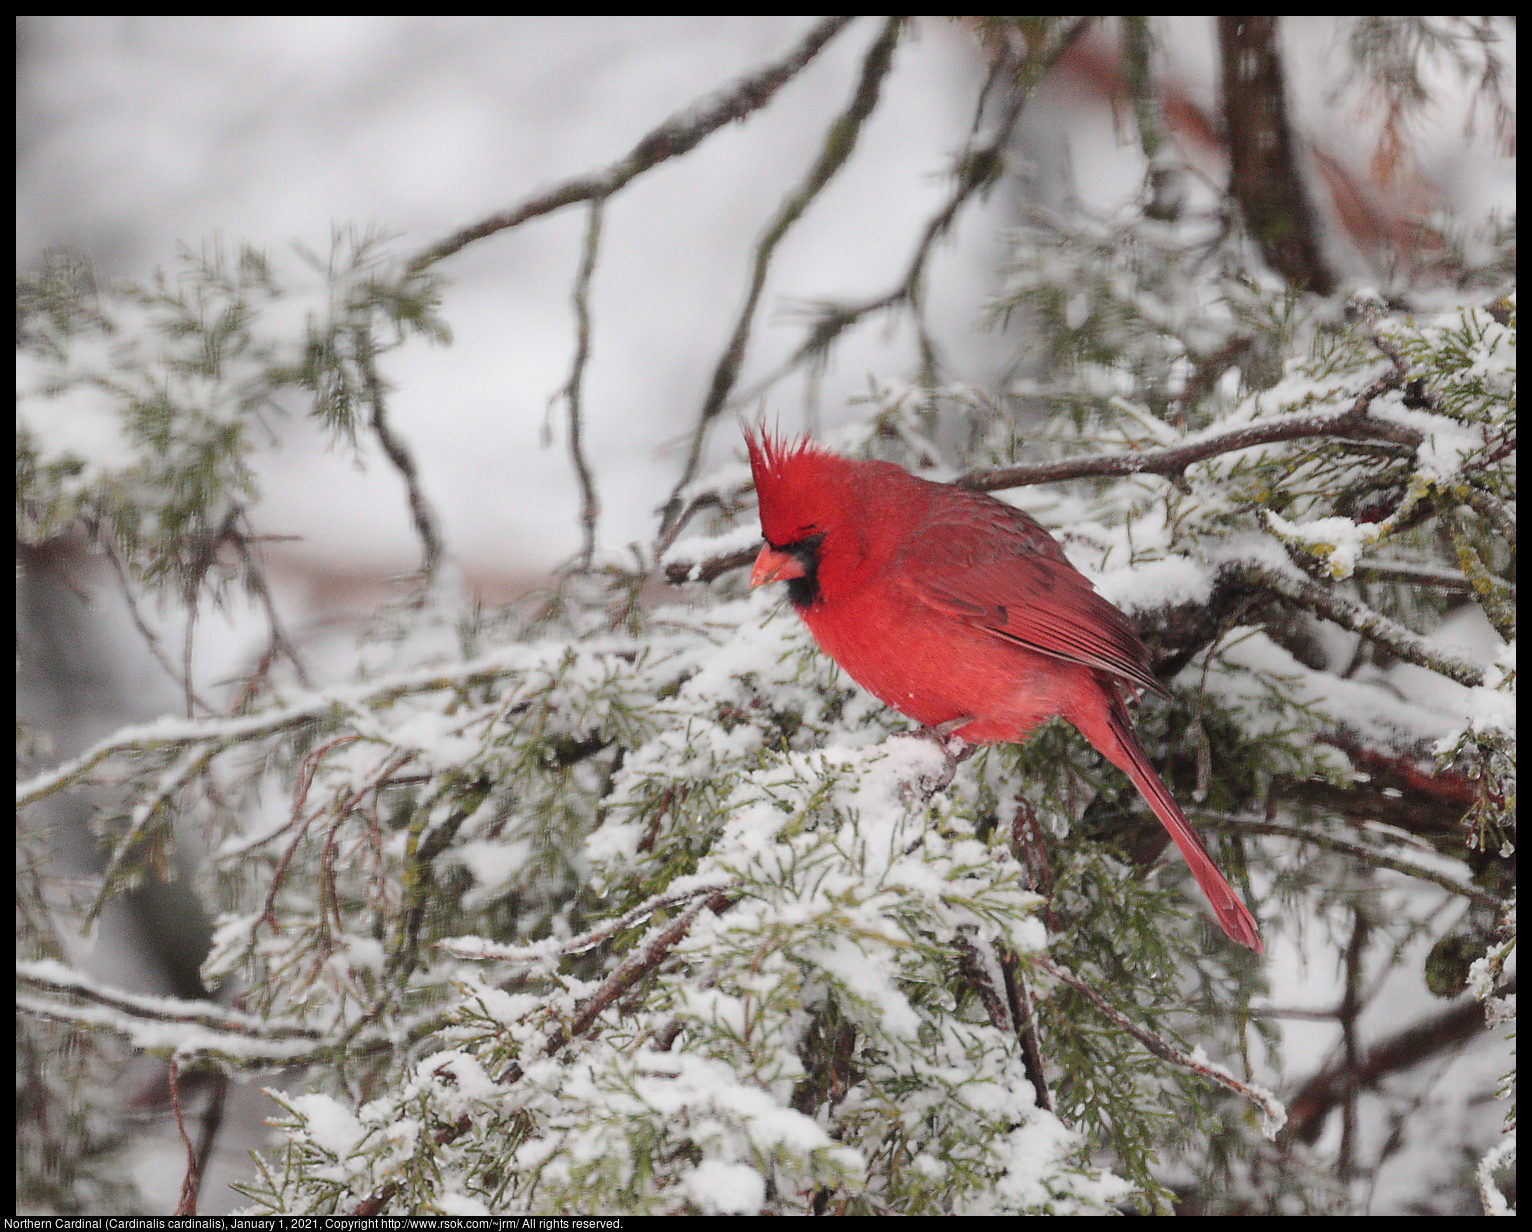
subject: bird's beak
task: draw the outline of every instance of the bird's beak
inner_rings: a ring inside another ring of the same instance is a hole
[[[806,571],[802,563],[792,554],[775,548],[768,544],[761,551],[755,561],[750,580],[751,588],[772,582],[792,579],[806,576]]]

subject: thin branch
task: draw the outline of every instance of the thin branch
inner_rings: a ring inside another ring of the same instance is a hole
[[[1144,1045],[1156,1057],[1220,1084],[1261,1110],[1266,1119],[1262,1128],[1266,1137],[1273,1138],[1287,1120],[1287,1111],[1268,1090],[1256,1085],[1241,1082],[1221,1066],[1185,1053],[1122,1014],[1091,986],[1064,969],[1037,955],[1029,955],[1026,961],[1051,975],[1084,996],[1103,1016]]]
[[[283,1064],[312,1055],[324,1042],[324,1033],[301,1024],[253,1016],[212,1002],[187,1000],[165,996],[148,996],[112,990],[54,960],[18,963],[17,969],[18,988],[45,996],[47,1001],[18,998],[18,1008],[60,1021],[107,1027],[131,1038],[135,1046],[150,1052],[171,1051],[182,1059],[217,1052],[220,1045],[242,1045],[258,1041],[273,1048],[266,1055],[242,1057],[240,1062],[255,1067],[275,1060]],[[102,1006],[106,1015],[89,1010],[90,1005]],[[173,1033],[165,1030],[168,1025],[177,1028]]]
[[[562,939],[553,937],[526,945],[516,946],[493,942],[476,937],[445,938],[434,942],[435,947],[457,958],[520,963],[546,962],[550,959],[582,953],[594,948],[613,935],[631,928],[657,911],[680,905],[702,896],[711,897],[733,893],[738,890],[738,882],[723,882],[702,885],[654,896],[620,916],[576,937]]]
[[[635,177],[669,159],[686,154],[710,134],[728,123],[741,120],[768,103],[779,89],[801,72],[830,40],[854,20],[851,16],[829,16],[820,21],[786,57],[706,100],[674,115],[644,136],[628,154],[597,174],[574,178],[536,194],[511,209],[488,217],[459,231],[418,254],[409,265],[414,272],[455,253],[471,243],[572,204],[608,198]]]
[[[267,617],[271,652],[280,652],[290,661],[301,684],[306,688],[313,687],[305,665],[285,631],[273,598],[266,583],[261,563],[250,548],[250,543],[256,539],[247,515],[242,514],[247,533],[233,536],[234,546],[245,567],[244,577],[247,590],[262,604]]]
[[[1050,46],[1017,65],[1007,50],[997,56],[982,91],[973,131],[977,133],[982,107],[995,79],[1008,72],[1015,77],[1008,103],[989,141],[981,146],[971,144],[959,153],[954,163],[957,182],[946,203],[928,222],[899,283],[886,294],[855,304],[829,303],[817,305],[820,315],[804,342],[783,365],[742,394],[741,401],[751,401],[810,358],[824,355],[837,338],[866,316],[908,305],[917,313],[917,327],[925,334],[918,318],[926,265],[936,242],[950,230],[960,210],[975,193],[982,195],[1005,171],[1004,157],[1014,128],[1033,89],[1094,19],[1087,17],[1074,20]]]
[[[595,992],[578,1007],[568,1027],[559,1027],[546,1038],[542,1052],[551,1057],[573,1040],[584,1035],[603,1011],[614,1003],[639,980],[657,968],[677,943],[687,935],[697,915],[705,908],[717,901],[716,895],[693,904],[675,921],[653,938],[642,950],[629,954]],[[507,1083],[518,1082],[525,1070],[514,1060],[497,1081]]]
[[[742,365],[749,334],[776,246],[817,196],[843,166],[855,147],[863,124],[877,104],[905,19],[897,15],[887,18],[882,32],[865,54],[856,90],[846,109],[832,121],[822,143],[820,154],[798,188],[784,201],[758,241],[753,261],[751,285],[728,346],[718,363],[692,435],[686,461],[664,509],[660,531],[665,532],[681,511],[681,492],[694,477],[700,461],[704,434],[714,418],[723,411]]]
[[[375,348],[369,335],[360,329],[355,335],[356,357],[363,374],[371,407],[371,426],[389,459],[405,481],[413,522],[423,545],[423,557],[420,573],[425,585],[430,586],[444,554],[444,546],[430,507],[420,486],[414,460],[404,443],[394,435],[387,421],[384,385],[376,366]]]
[[[1459,1046],[1487,1028],[1485,1003],[1467,997],[1442,1012],[1422,1020],[1375,1044],[1355,1065],[1331,1064],[1308,1079],[1291,1101],[1288,1137],[1294,1141],[1312,1143],[1318,1139],[1330,1110],[1357,1091],[1376,1087],[1385,1078]],[[1514,991],[1514,980],[1507,988],[1496,992]]]
[[[750,564],[761,549],[757,545],[698,563],[683,561],[667,564],[665,572],[666,580],[673,585],[681,585],[691,582],[710,582],[730,570]]]
[[[1189,466],[1225,454],[1262,445],[1313,437],[1390,441],[1414,449],[1423,442],[1423,433],[1402,424],[1370,417],[1367,412],[1373,400],[1398,386],[1401,378],[1395,373],[1375,380],[1346,411],[1312,414],[1282,415],[1174,446],[970,471],[953,482],[979,492],[1084,478],[1155,474],[1170,478],[1180,476]]]
[[[1457,593],[1476,594],[1475,582],[1460,571],[1403,562],[1377,560],[1357,563],[1353,567],[1353,575],[1363,579],[1428,587]],[[1495,575],[1486,575],[1484,581],[1497,589],[1506,591],[1514,601],[1516,585]]]
[[[190,702],[207,713],[213,713],[214,709],[196,693],[191,681],[172,663],[161,645],[158,637],[148,625],[141,612],[134,593],[131,581],[113,543],[111,534],[102,534],[99,528],[93,528],[93,534],[116,573],[132,620],[159,665],[183,692]]]
[[[307,694],[291,704],[249,716],[185,721],[166,718],[118,730],[79,756],[17,785],[18,810],[82,779],[102,763],[121,755],[136,756],[206,743],[217,744],[219,752],[253,737],[263,737],[414,694],[486,684],[521,674],[542,661],[536,647],[513,645],[466,663],[425,668],[368,683]]]
[[[1295,839],[1334,853],[1353,857],[1373,867],[1385,868],[1409,877],[1431,882],[1454,894],[1498,912],[1505,905],[1495,896],[1470,883],[1461,881],[1445,873],[1389,855],[1373,847],[1336,838],[1301,827],[1230,815],[1199,812],[1198,817],[1218,817],[1221,826],[1241,833],[1262,834]]]
[[[576,345],[569,377],[565,385],[550,398],[550,407],[561,397],[567,404],[570,454],[581,490],[581,521],[583,536],[581,567],[588,570],[592,564],[596,543],[596,530],[600,507],[593,480],[582,446],[581,396],[584,372],[590,355],[591,322],[589,296],[601,236],[604,197],[597,197],[591,203],[581,262],[572,293],[576,327]]]
[[[186,1132],[179,1094],[179,1064],[173,1058],[169,1065],[168,1080],[170,1099],[176,1125],[187,1155],[187,1169],[183,1179],[180,1198],[175,1214],[179,1216],[195,1215],[200,1187],[201,1173],[198,1165],[197,1154]]]
[[[1406,627],[1361,603],[1347,599],[1310,581],[1296,570],[1288,571],[1261,562],[1241,561],[1227,566],[1239,580],[1279,595],[1334,623],[1386,647],[1407,661],[1433,671],[1469,688],[1481,687],[1485,681],[1484,670],[1457,657]]]

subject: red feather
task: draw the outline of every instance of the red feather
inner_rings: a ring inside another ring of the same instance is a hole
[[[820,646],[857,682],[887,704],[928,727],[943,726],[970,743],[1018,742],[1055,714],[1066,718],[1109,760],[1129,776],[1174,840],[1228,936],[1260,954],[1263,949],[1254,919],[1221,874],[1147,758],[1124,704],[1123,689],[1165,691],[1152,675],[1148,654],[1125,616],[1097,593],[1043,526],[1030,516],[987,495],[922,480],[889,463],[852,461],[825,452],[807,441],[787,442],[746,434],[766,546],[757,558],[751,584],[785,579],[797,610]]]

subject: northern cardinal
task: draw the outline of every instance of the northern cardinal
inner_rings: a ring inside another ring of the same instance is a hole
[[[1148,653],[1123,614],[1098,594],[1041,524],[1023,512],[987,495],[921,479],[890,463],[846,460],[807,442],[756,438],[745,432],[766,545],[753,564],[751,586],[786,580],[789,598],[821,648],[863,688],[922,725],[973,743],[1019,742],[1048,717],[1061,715],[1131,779],[1174,840],[1227,935],[1258,953],[1264,953],[1255,920],[1218,869],[1147,758],[1124,703],[1123,689],[1166,692],[1151,674]]]

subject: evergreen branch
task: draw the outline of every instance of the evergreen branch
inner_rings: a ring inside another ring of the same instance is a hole
[[[491,683],[519,673],[544,659],[533,646],[513,645],[481,658],[457,665],[431,667],[373,681],[365,685],[308,694],[291,704],[252,715],[191,721],[166,718],[120,729],[74,759],[17,785],[17,808],[23,808],[81,780],[102,763],[118,756],[172,750],[201,743],[216,743],[218,752],[245,742],[348,713],[354,713],[410,695]]]
[[[625,931],[656,912],[691,901],[700,896],[727,895],[737,890],[738,883],[728,882],[678,889],[654,896],[618,917],[575,937],[561,938],[552,937],[523,946],[513,946],[468,936],[437,940],[433,945],[457,958],[519,963],[536,963],[589,951],[619,932]]]
[[[674,115],[644,136],[628,154],[599,173],[571,179],[535,195],[507,211],[489,217],[460,230],[417,255],[408,266],[412,273],[458,252],[471,243],[572,204],[607,198],[639,175],[669,159],[686,154],[717,129],[743,119],[768,103],[778,90],[803,70],[827,43],[854,19],[849,16],[830,16],[818,23],[785,58],[738,82],[725,91]]]
[[[555,1029],[546,1039],[542,1051],[550,1057],[587,1032],[600,1014],[643,977],[656,969],[677,943],[687,935],[695,918],[703,909],[716,901],[716,894],[693,904],[680,917],[657,935],[642,949],[629,954],[589,997],[578,1007],[568,1026]],[[519,1081],[525,1071],[514,1060],[497,1081],[507,1084]]]
[[[750,288],[729,343],[719,361],[692,435],[686,461],[664,509],[660,531],[664,534],[680,512],[680,493],[696,474],[706,430],[724,408],[742,365],[747,341],[775,248],[821,191],[842,168],[857,144],[863,124],[877,104],[905,19],[899,15],[887,18],[882,32],[866,53],[856,90],[846,109],[831,122],[822,142],[820,153],[799,187],[783,202],[759,239],[754,256]]]
[[[703,909],[716,901],[718,896],[711,894],[705,900],[695,903],[672,924],[651,940],[643,950],[627,957],[593,994],[580,1005],[568,1026],[558,1028],[546,1038],[542,1051],[550,1057],[589,1030],[598,1016],[643,977],[656,969],[677,943],[687,935],[695,918]],[[359,1215],[374,1215],[380,1212],[399,1191],[399,1183],[390,1181],[360,1204],[353,1213]],[[438,1132],[435,1139],[438,1145],[446,1145],[468,1131],[473,1124],[465,1114],[454,1124]],[[514,1060],[497,1081],[503,1084],[512,1084],[520,1080],[525,1070]]]
[[[174,767],[167,771],[147,798],[134,806],[128,830],[116,843],[101,882],[100,890],[86,913],[86,923],[94,921],[116,886],[117,880],[130,856],[138,847],[156,816],[183,787],[206,769],[219,750],[190,749]],[[166,821],[165,830],[171,829],[171,823]]]
[[[1025,960],[1051,975],[1086,998],[1104,1017],[1144,1045],[1154,1056],[1219,1084],[1246,1100],[1261,1111],[1266,1119],[1262,1133],[1272,1139],[1287,1120],[1287,1112],[1271,1093],[1258,1085],[1241,1082],[1226,1070],[1201,1056],[1185,1053],[1124,1015],[1087,983],[1046,959],[1035,954]]]
[[[106,987],[54,960],[18,963],[17,978],[20,988],[36,996],[17,996],[19,1010],[58,1022],[108,1029],[129,1039],[137,1049],[180,1057],[215,1056],[229,1063],[249,1068],[306,1063],[320,1059],[329,1048],[322,1031],[295,1022],[262,1018],[210,1002],[127,993]]]
[[[1453,489],[1453,494],[1471,509],[1485,519],[1513,549],[1517,541],[1517,525],[1515,513],[1493,496],[1484,491],[1470,480]]]
[[[1283,597],[1324,618],[1387,648],[1406,661],[1433,671],[1469,688],[1481,687],[1485,681],[1484,670],[1455,656],[1426,638],[1363,604],[1346,598],[1309,580],[1295,569],[1288,571],[1266,563],[1247,560],[1230,564],[1228,568],[1239,580]]]

